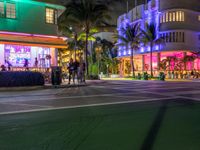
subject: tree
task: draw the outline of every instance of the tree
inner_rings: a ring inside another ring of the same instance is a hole
[[[139,49],[140,39],[139,24],[131,25],[128,23],[124,28],[123,26],[120,30],[119,28],[121,34],[117,36],[119,42],[115,45],[120,46],[126,46],[127,50],[128,49],[130,45],[131,52],[130,57],[130,61],[132,72],[132,76],[135,77],[135,72],[133,56],[134,55],[134,51],[137,51]]]
[[[150,67],[151,77],[153,77],[153,72],[152,61],[153,47],[154,45],[164,43],[164,39],[161,37],[157,37],[157,33],[155,24],[151,23],[150,24],[146,24],[145,29],[146,30],[142,30],[141,28],[142,35],[143,33],[143,38],[142,40],[145,45],[147,44],[150,45]]]
[[[65,5],[66,9],[64,13],[63,14],[65,17],[65,21],[67,21],[70,23],[71,23],[83,31],[84,31],[85,35],[85,52],[86,70],[87,76],[88,74],[88,40],[90,33],[90,29],[99,26],[104,25],[106,21],[109,17],[108,12],[109,10],[106,4],[103,3],[96,0],[71,0]]]

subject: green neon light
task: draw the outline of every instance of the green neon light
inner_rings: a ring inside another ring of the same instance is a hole
[[[27,3],[36,5],[50,7],[58,9],[62,9],[60,10],[65,9],[65,7],[60,5],[55,4],[51,4],[47,2],[43,2],[38,0],[39,1],[29,0],[11,0],[15,2]]]

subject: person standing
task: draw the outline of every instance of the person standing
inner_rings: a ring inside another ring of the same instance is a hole
[[[70,84],[71,80],[72,77],[74,85],[75,83],[74,70],[74,63],[72,58],[71,58],[67,68],[68,68],[69,73],[69,77],[68,84]]]
[[[83,60],[81,58],[80,63],[80,80],[81,84],[83,81],[85,84],[85,64]]]
[[[36,56],[35,58],[34,67],[38,67],[38,60]]]
[[[29,70],[28,65],[29,61],[28,63],[28,59],[25,59],[24,64],[25,70],[28,71]]]
[[[79,82],[79,75],[80,63],[76,60],[75,59],[74,66],[74,78],[77,77],[77,81]]]

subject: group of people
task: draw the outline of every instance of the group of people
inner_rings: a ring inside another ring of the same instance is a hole
[[[1,68],[1,71],[10,71],[12,66],[12,64],[7,60],[5,60],[5,66],[3,63],[0,68]],[[6,68],[6,66],[7,66],[7,67]]]
[[[0,68],[0,71],[11,71],[12,64],[7,60],[5,60],[5,63],[0,66],[1,70]],[[29,71],[29,63],[28,59],[25,58],[24,61],[23,67],[24,67],[26,71]],[[35,58],[34,67],[38,67],[38,60],[39,59]]]
[[[80,60],[80,62],[76,60],[75,61],[71,58],[67,66],[68,71],[69,73],[68,80],[68,84],[72,83],[71,82],[71,79],[75,85],[75,78],[77,78],[78,83],[86,82],[85,81],[85,64],[83,60]]]

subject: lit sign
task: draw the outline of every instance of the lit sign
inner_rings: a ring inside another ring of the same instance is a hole
[[[9,63],[13,66],[22,66],[20,67],[24,66],[24,62],[26,58],[30,64],[31,56],[31,47],[27,46],[11,45],[5,45],[5,60],[8,61],[9,61]]]

